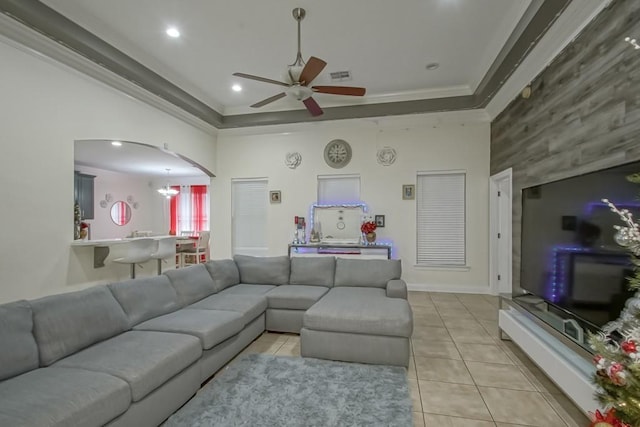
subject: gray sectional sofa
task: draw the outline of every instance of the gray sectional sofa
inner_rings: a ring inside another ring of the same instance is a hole
[[[0,305],[0,426],[154,426],[159,424],[189,399],[205,381],[266,330],[300,333],[302,356],[368,363],[407,365],[409,358],[409,338],[412,332],[412,314],[406,299],[406,286],[400,278],[400,262],[393,260],[355,260],[326,258],[257,257],[237,256],[232,260],[221,260],[167,272],[159,276],[97,286],[80,291]]]

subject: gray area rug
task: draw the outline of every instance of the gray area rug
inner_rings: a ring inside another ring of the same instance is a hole
[[[398,367],[337,362],[306,358],[253,354],[239,359],[211,382],[184,406],[167,420],[166,427],[205,426],[412,426],[412,405],[404,368]]]

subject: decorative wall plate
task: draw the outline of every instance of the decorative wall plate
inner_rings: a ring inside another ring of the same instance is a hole
[[[350,145],[345,141],[341,139],[334,139],[327,144],[324,151],[324,158],[326,163],[333,168],[341,168],[345,166],[350,162],[352,155],[352,151]]]
[[[393,164],[396,160],[397,156],[396,150],[391,147],[386,146],[378,150],[377,155],[377,159],[378,163],[384,166],[389,166]]]
[[[285,159],[285,165],[291,169],[295,169],[300,165],[302,161],[302,157],[300,153],[298,152],[290,152],[286,154]]]

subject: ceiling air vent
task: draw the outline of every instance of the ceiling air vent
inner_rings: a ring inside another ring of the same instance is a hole
[[[334,72],[330,72],[331,81],[333,82],[340,81],[348,81],[352,80],[352,77],[350,71],[336,71]]]

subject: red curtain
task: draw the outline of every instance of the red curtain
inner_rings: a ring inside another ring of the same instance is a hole
[[[178,226],[178,211],[179,201],[180,193],[170,199],[170,228],[169,235],[176,235]],[[180,191],[180,186],[173,186],[170,188]]]
[[[195,232],[199,232],[207,229],[207,218],[206,216],[207,208],[206,204],[207,200],[207,191],[208,187],[205,185],[193,185],[191,188],[191,206],[192,222]]]

